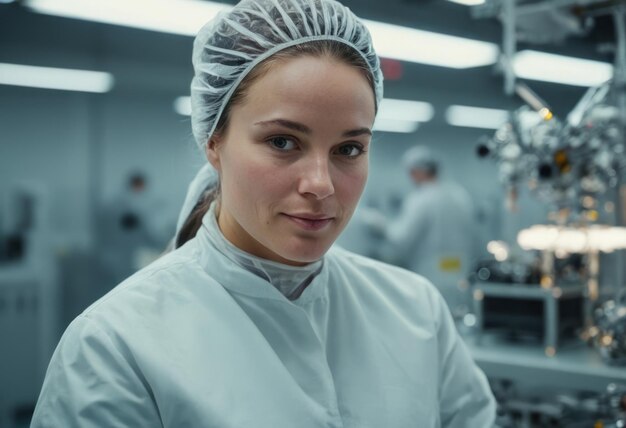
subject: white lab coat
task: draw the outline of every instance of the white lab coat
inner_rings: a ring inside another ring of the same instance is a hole
[[[335,248],[324,256],[323,269],[297,300],[291,302],[269,283],[232,263],[212,246],[203,227],[196,238],[129,278],[86,310],[69,325],[52,358],[34,415],[31,427],[112,427],[317,428],[324,427],[367,428],[491,427],[496,409],[485,376],[475,365],[458,335],[443,300],[430,283],[413,273]]]
[[[456,312],[464,305],[469,303],[468,291],[461,288],[462,281],[466,279],[471,267],[472,257],[476,242],[474,208],[469,194],[461,187],[451,182],[435,181],[423,184],[407,195],[397,218],[390,221],[384,228],[385,243],[382,251],[382,257],[388,261],[406,268],[422,275],[435,284],[452,310]]]

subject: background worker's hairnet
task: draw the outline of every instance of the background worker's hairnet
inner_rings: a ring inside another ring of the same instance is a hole
[[[243,0],[232,9],[221,13],[200,30],[194,42],[193,59],[195,74],[191,84],[192,128],[197,144],[203,148],[214,131],[224,109],[237,87],[254,66],[279,51],[291,46],[317,40],[335,40],[353,47],[364,59],[368,66],[375,87],[376,105],[380,103],[383,91],[382,83],[383,79],[378,58],[374,51],[370,35],[363,23],[347,8],[334,0]]]
[[[413,170],[422,170],[429,171],[433,173],[437,172],[439,162],[430,149],[424,146],[414,146],[405,152],[402,158],[402,163],[406,170],[410,171]]]

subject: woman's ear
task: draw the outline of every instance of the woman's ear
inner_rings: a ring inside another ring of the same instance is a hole
[[[212,136],[207,143],[205,147],[205,152],[207,159],[212,166],[219,172],[220,170],[220,161],[218,147],[218,140],[217,136]]]

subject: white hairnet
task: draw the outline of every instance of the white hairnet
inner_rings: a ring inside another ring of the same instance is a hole
[[[176,229],[175,239],[177,238],[185,222],[207,189],[212,189],[216,187],[218,183],[218,176],[217,172],[208,161],[198,172],[189,185],[184,202],[178,217]]]
[[[363,57],[368,66],[375,88],[376,106],[381,101],[383,89],[382,84],[383,78],[378,57],[374,51],[370,35],[363,23],[347,8],[334,0],[242,0],[232,9],[221,13],[200,30],[194,42],[193,59],[195,74],[191,84],[192,128],[197,144],[203,148],[214,131],[224,109],[239,84],[254,67],[268,57],[288,47],[318,40],[334,40],[350,46]]]
[[[424,146],[414,146],[405,152],[402,159],[402,162],[405,168],[410,171],[415,169],[422,170],[426,170],[435,173],[437,172],[438,164],[439,162],[429,149]]]

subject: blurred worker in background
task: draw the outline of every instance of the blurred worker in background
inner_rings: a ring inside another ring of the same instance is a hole
[[[440,290],[455,317],[460,317],[467,311],[469,302],[469,293],[467,289],[466,280],[472,257],[472,251],[474,247],[474,209],[470,196],[464,188],[449,180],[440,180],[439,175],[440,163],[426,146],[414,146],[404,154],[402,162],[414,185],[414,189],[407,195],[403,202],[397,217],[390,220],[379,213],[371,212],[366,215],[366,220],[375,234],[382,238],[384,244],[380,247],[378,257],[386,261],[406,268],[422,275],[433,282]]]

